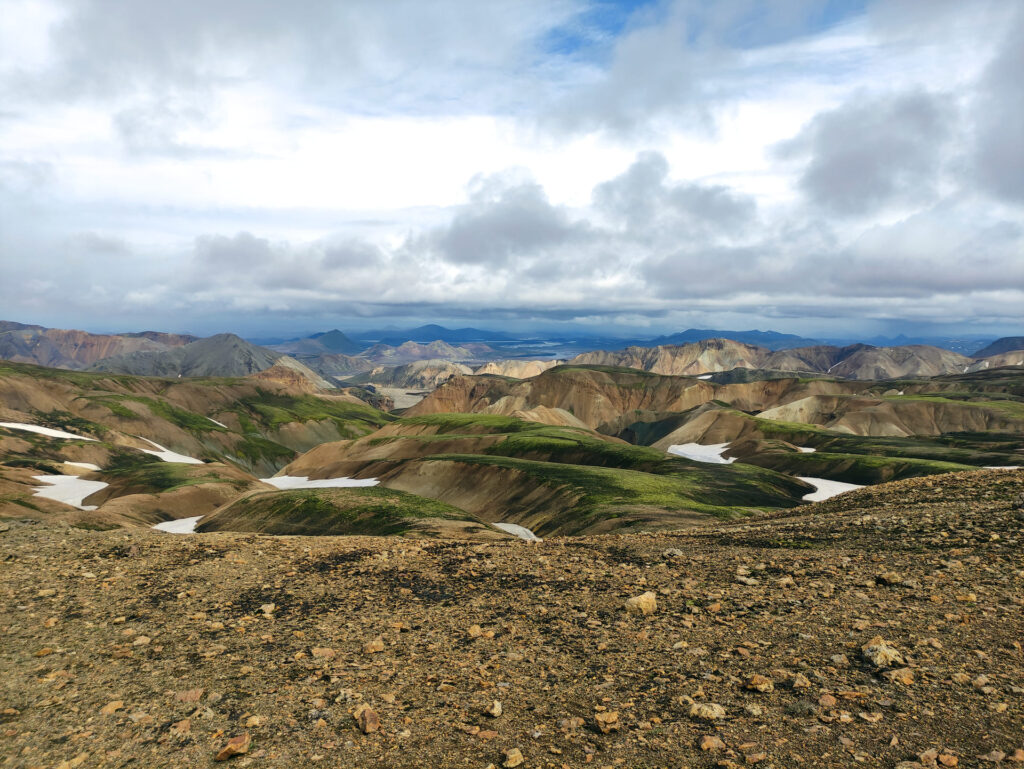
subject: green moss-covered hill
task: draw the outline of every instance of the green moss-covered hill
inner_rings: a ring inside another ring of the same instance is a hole
[[[197,530],[201,532],[226,531],[242,531],[281,535],[403,535],[427,537],[444,535],[459,538],[509,538],[505,534],[488,526],[463,510],[436,500],[382,487],[360,487],[256,492],[230,503],[200,522]]]

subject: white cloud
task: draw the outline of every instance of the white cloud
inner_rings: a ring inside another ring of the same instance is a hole
[[[253,313],[267,313],[267,323],[381,314],[495,313],[504,318],[630,318],[669,325],[685,308],[705,318],[807,319],[807,334],[831,315],[1001,323],[1013,316],[1022,242],[1020,21],[1000,2],[874,2],[866,12],[825,22],[829,3],[787,0],[768,17],[754,0],[657,2],[609,25],[589,0],[418,3],[308,2],[296,8],[272,0],[162,3],[151,0],[0,0],[0,298],[12,318],[82,326],[99,319],[128,328],[151,305],[205,323],[251,324]]]

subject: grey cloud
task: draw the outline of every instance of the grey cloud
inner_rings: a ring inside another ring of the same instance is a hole
[[[203,106],[203,99],[174,97],[168,94],[162,99],[138,103],[117,112],[112,116],[112,125],[124,148],[132,155],[163,155],[181,159],[199,156],[210,157],[241,156],[241,154],[226,148],[210,148],[195,145],[182,138],[184,133],[190,129],[201,129],[210,127],[214,121],[208,107]],[[204,101],[208,103],[212,100],[208,95]]]
[[[701,92],[701,77],[710,69],[711,63],[727,55],[715,49],[695,50],[689,45],[692,32],[683,4],[676,4],[660,19],[660,9],[651,13],[617,40],[606,68],[594,73],[591,82],[559,96],[542,117],[542,123],[559,130],[571,132],[603,131],[623,137],[650,131],[658,120],[671,120],[676,127],[687,125],[696,130],[707,131],[713,127],[712,113]]]
[[[751,290],[777,285],[771,277],[772,255],[766,254],[763,247],[732,247],[716,246],[694,250],[681,250],[660,258],[656,257],[646,262],[643,268],[643,276],[651,290],[658,296],[675,299],[686,298],[711,298],[735,296]]]
[[[347,239],[343,241],[331,243],[323,247],[322,266],[329,270],[359,268],[376,268],[382,266],[385,262],[386,257],[380,248],[370,243],[353,239]]]
[[[41,161],[10,159],[0,160],[0,191],[8,191],[21,195],[35,193],[53,184],[57,176],[56,170],[52,163]]]
[[[412,250],[429,249],[451,263],[459,265],[486,265],[496,267],[506,266],[516,257],[537,256],[557,248],[589,239],[588,227],[584,224],[573,222],[565,210],[550,203],[543,189],[535,181],[498,175],[476,179],[471,185],[469,202],[457,211],[449,224],[410,242]]]
[[[277,255],[267,239],[259,238],[248,232],[241,232],[232,237],[220,235],[206,235],[198,237],[195,244],[194,258],[201,270],[221,271],[226,270],[239,270],[241,277],[265,265],[273,263]]]
[[[67,245],[72,251],[91,255],[114,256],[128,256],[132,253],[130,245],[122,237],[90,231],[76,233],[67,239]]]
[[[1019,10],[1011,24],[1000,49],[989,66],[982,80],[979,98],[975,107],[977,115],[977,149],[975,159],[978,179],[983,188],[995,195],[1009,201],[1024,202],[1024,10]]]
[[[54,65],[43,71],[13,71],[3,84],[24,99],[107,99],[113,96],[201,94],[222,85],[256,82],[319,93],[328,104],[368,113],[394,110],[442,112],[463,109],[470,112],[511,102],[509,81],[530,68],[537,41],[554,25],[566,22],[579,11],[575,1],[500,0],[484,3],[439,0],[427,4],[413,0],[396,0],[387,3],[305,0],[298,6],[271,0],[180,0],[170,3],[159,0],[62,0],[67,18],[53,30]]]
[[[656,229],[676,239],[699,235],[728,236],[737,234],[755,220],[756,204],[752,197],[742,196],[723,186],[708,186],[692,183],[672,183],[668,182],[669,166],[664,156],[656,152],[643,152],[625,173],[596,187],[593,196],[594,205],[599,210],[624,223],[626,227],[640,237],[653,235]]]
[[[927,200],[932,194],[943,163],[945,146],[953,134],[956,112],[949,98],[921,91],[914,91],[893,96],[856,98],[833,110],[817,115],[798,136],[776,148],[781,159],[808,159],[799,183],[811,203],[839,215],[857,215],[873,212],[890,203]]]

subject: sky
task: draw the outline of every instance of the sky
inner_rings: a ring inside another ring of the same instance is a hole
[[[1024,321],[1024,1],[1012,0],[318,0],[0,0],[0,318],[95,331],[150,329],[282,336],[337,327],[354,330],[432,322],[507,330],[569,330],[652,335],[691,327],[776,330],[820,337],[899,333],[1022,334]]]

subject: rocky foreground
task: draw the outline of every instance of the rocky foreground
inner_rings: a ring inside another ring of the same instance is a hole
[[[695,767],[712,766],[903,767],[1024,765],[1024,549],[1022,545],[1024,471],[982,471],[911,480],[863,490],[769,519],[712,525],[680,532],[473,544],[393,538],[288,538],[225,534],[163,535],[143,530],[96,532],[43,523],[0,523],[0,765],[15,767],[143,767],[228,765],[279,767]]]

